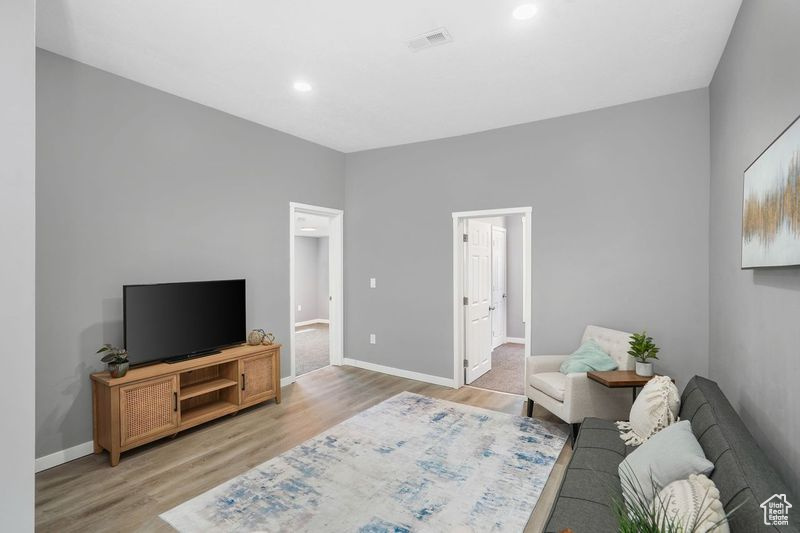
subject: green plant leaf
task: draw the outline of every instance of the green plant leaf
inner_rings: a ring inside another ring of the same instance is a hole
[[[101,359],[102,362],[107,363],[119,363],[127,361],[127,350],[123,348],[113,346],[113,345],[107,343],[97,350],[97,354],[103,353],[105,354]]]
[[[647,335],[646,331],[642,331],[641,333],[635,333],[631,334],[629,344],[631,348],[627,353],[641,362],[646,363],[648,359],[658,359],[657,354],[660,350],[653,341],[653,338]]]

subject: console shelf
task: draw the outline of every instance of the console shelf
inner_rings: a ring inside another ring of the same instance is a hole
[[[229,387],[235,387],[239,385],[238,381],[232,379],[222,378],[216,378],[186,386],[182,386],[180,392],[180,399],[184,400]],[[185,419],[187,413],[183,412],[181,417]]]
[[[184,426],[195,425],[239,410],[238,405],[224,400],[217,400],[212,402],[203,404],[189,408],[181,413],[181,421]]]
[[[265,346],[237,346],[216,354],[171,364],[163,363],[131,369],[124,377],[112,378],[107,371],[91,374],[93,400],[94,452],[109,451],[111,465],[116,467],[123,452],[192,427],[271,399],[280,404],[280,344]]]

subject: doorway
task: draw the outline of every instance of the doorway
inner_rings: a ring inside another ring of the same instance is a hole
[[[454,371],[457,383],[520,395],[524,394],[525,358],[530,354],[530,240],[531,208],[512,208],[494,210],[453,213],[454,243]]]
[[[340,365],[342,360],[342,319],[343,315],[342,296],[342,262],[343,252],[342,226],[343,211],[305,204],[290,203],[290,336],[291,382],[301,376],[331,365]]]
[[[490,307],[492,322],[491,328],[492,332],[492,341],[491,345],[492,351],[507,342],[507,301],[508,297],[507,274],[507,231],[505,225],[492,225],[491,250],[491,307]],[[504,223],[508,223],[508,217],[504,217]]]

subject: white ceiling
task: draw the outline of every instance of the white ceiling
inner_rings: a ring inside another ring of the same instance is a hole
[[[515,7],[532,0],[406,0],[393,2],[368,0],[45,0],[37,2],[38,19],[37,40],[40,47],[202,104],[346,152],[458,135],[583,111],[708,86],[742,0],[533,0],[539,11],[534,19],[519,22],[510,15]],[[454,42],[413,53],[406,44],[411,38],[440,27],[448,28]],[[301,78],[313,86],[312,92],[296,93],[292,84]]]
[[[330,226],[330,218],[324,216],[302,213],[296,215],[295,226],[295,236],[314,237],[320,237],[329,236]],[[305,230],[301,229],[303,228],[308,228]]]

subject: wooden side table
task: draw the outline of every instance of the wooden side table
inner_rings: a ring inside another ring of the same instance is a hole
[[[632,388],[632,394],[634,402],[637,396],[637,388],[641,388],[651,379],[656,376],[640,376],[634,371],[630,370],[626,371],[616,370],[614,371],[593,371],[587,372],[587,377],[609,388]],[[672,379],[673,383],[676,380]]]

